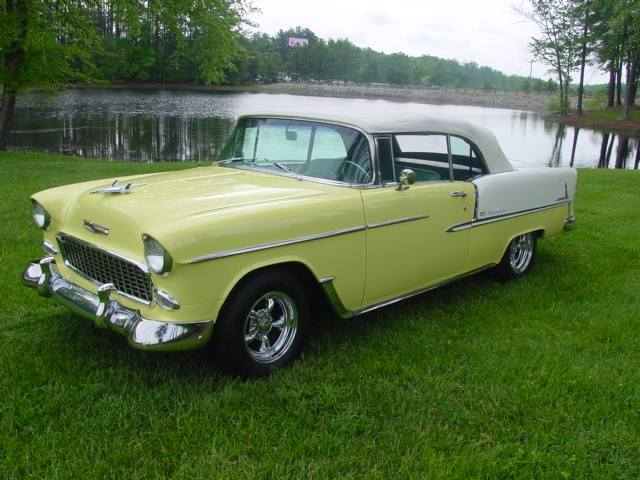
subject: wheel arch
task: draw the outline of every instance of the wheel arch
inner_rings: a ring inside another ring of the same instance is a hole
[[[218,318],[230,300],[244,285],[256,276],[271,271],[284,271],[294,276],[302,281],[309,295],[309,302],[322,302],[322,305],[326,307],[330,305],[323,291],[322,282],[307,264],[299,260],[285,260],[269,264],[257,266],[244,272],[233,284],[225,296],[218,313]]]

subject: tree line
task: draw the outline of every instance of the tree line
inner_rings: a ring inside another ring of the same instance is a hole
[[[623,118],[629,119],[630,109],[635,103],[640,73],[640,0],[528,0],[518,11],[538,26],[540,34],[531,40],[530,47],[534,57],[550,66],[558,81],[559,89],[560,113],[564,115],[569,111],[569,90],[573,75],[578,75],[578,113],[583,114],[584,71],[587,65],[594,65],[609,74],[607,93],[607,107],[624,105]]]
[[[253,81],[275,82],[285,74],[290,78],[306,81],[333,81],[352,82],[364,84],[381,83],[396,85],[423,85],[475,89],[510,91],[556,91],[556,82],[513,75],[508,75],[486,66],[480,66],[474,62],[461,63],[457,61],[428,55],[414,57],[401,53],[387,54],[370,49],[358,47],[347,39],[327,40],[319,38],[311,29],[298,27],[279,31],[274,37],[261,32],[242,39],[244,50],[242,59],[235,64],[236,68],[229,78],[238,83]],[[289,47],[289,37],[308,39],[308,45],[299,47]]]

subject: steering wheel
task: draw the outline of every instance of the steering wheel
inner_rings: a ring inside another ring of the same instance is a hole
[[[357,168],[359,170],[364,174],[367,181],[370,179],[370,173],[366,171],[363,167],[356,163],[352,161],[348,160],[345,159],[342,164],[339,170],[343,170],[346,164],[350,164]]]

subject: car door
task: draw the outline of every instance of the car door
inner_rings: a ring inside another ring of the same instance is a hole
[[[364,304],[368,305],[418,290],[463,273],[467,265],[469,246],[469,230],[449,231],[452,226],[471,221],[475,202],[475,190],[471,182],[451,180],[451,166],[448,143],[448,136],[440,134],[426,134],[418,138],[404,138],[388,136],[377,137],[376,142],[382,184],[380,188],[364,190],[362,194],[367,226],[367,269]],[[407,189],[400,189],[397,182],[399,172],[408,167],[417,174],[416,182]]]

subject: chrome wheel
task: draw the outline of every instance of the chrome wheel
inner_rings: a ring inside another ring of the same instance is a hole
[[[262,296],[253,304],[245,321],[244,330],[244,343],[249,356],[256,362],[263,364],[269,364],[275,362],[285,355],[292,346],[298,330],[298,312],[293,298],[284,292],[274,291]]]
[[[511,242],[509,256],[509,260],[511,268],[515,274],[520,274],[525,272],[529,266],[533,257],[534,251],[534,240],[532,232],[517,237]]]

